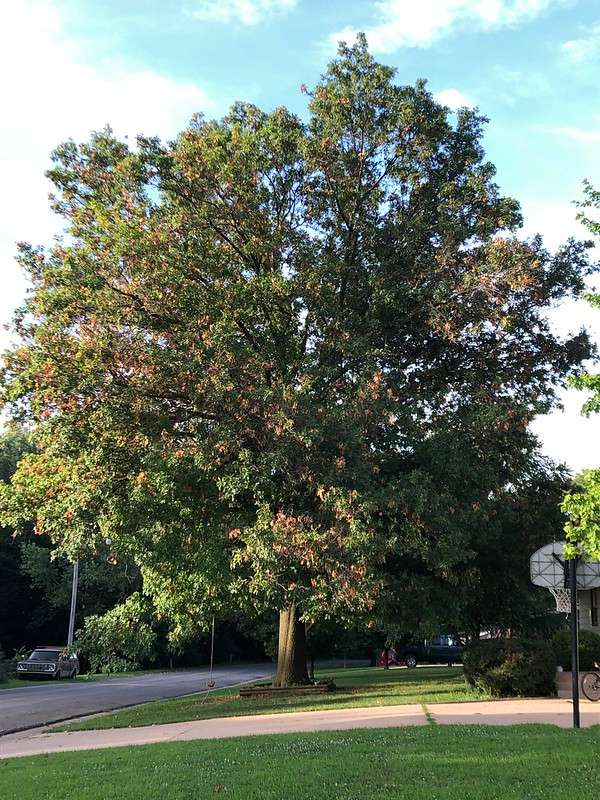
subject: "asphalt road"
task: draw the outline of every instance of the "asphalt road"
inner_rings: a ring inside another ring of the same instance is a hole
[[[41,726],[67,719],[119,708],[158,699],[180,696],[205,690],[209,676],[208,668],[199,670],[174,671],[88,682],[81,679],[56,681],[28,686],[24,680],[23,687],[0,690],[0,734]],[[215,668],[213,676],[217,689],[272,675],[272,664],[261,664]]]

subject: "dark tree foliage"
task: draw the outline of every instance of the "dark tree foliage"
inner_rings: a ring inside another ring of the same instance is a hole
[[[17,648],[30,645],[38,632],[43,634],[44,628],[40,617],[41,605],[27,578],[21,570],[19,546],[9,527],[0,527],[0,647],[9,657]],[[5,430],[0,436],[0,482],[7,483],[14,472],[21,456],[34,450],[31,439],[26,432],[18,428]]]

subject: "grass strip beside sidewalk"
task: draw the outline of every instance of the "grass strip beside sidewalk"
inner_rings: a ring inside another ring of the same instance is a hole
[[[136,677],[154,674],[159,675],[169,672],[165,669],[159,669],[155,670],[144,670],[124,672],[86,674],[77,676],[76,681],[82,683],[105,681],[121,678]],[[0,683],[0,691],[8,689],[25,688],[29,686],[40,685],[48,685],[55,682],[56,678],[24,679],[14,677]],[[61,680],[68,680],[66,677]]]
[[[41,786],[45,797],[60,796],[67,786],[70,795],[88,800],[134,800],[164,797],[175,800],[221,796],[246,800],[380,800],[384,796],[400,800],[507,800],[515,797],[524,800],[597,800],[600,777],[600,727],[574,731],[539,725],[525,725],[513,727],[441,726],[287,734],[209,741],[184,742],[18,758],[0,761],[0,778],[3,800],[39,800]]]
[[[0,683],[0,691],[25,687],[35,685],[47,685],[51,681],[42,679],[38,680],[23,680],[16,678],[10,678]]]
[[[318,678],[332,677],[339,689],[333,693],[317,695],[240,698],[238,690],[226,689],[150,703],[86,720],[72,722],[51,730],[69,731],[129,727],[212,718],[300,711],[309,711],[407,704],[416,703],[455,702],[488,699],[485,695],[473,692],[466,686],[461,667],[425,667],[414,670],[396,669],[388,670],[368,668],[332,669],[317,675]]]

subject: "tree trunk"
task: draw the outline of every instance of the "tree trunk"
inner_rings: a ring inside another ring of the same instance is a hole
[[[307,656],[305,624],[299,620],[297,607],[293,604],[288,608],[280,611],[278,655],[277,670],[273,685],[277,687],[286,687],[296,685],[305,685],[310,683],[307,668]]]

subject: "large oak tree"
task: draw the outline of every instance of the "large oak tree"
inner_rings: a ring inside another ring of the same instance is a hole
[[[197,119],[170,144],[142,137],[134,150],[105,130],[84,144],[66,143],[54,153],[54,208],[65,218],[67,236],[47,251],[23,243],[19,255],[34,288],[16,324],[24,343],[7,355],[3,394],[35,427],[40,452],[23,460],[4,501],[5,515],[13,525],[35,513],[38,530],[48,532],[67,554],[83,554],[108,534],[137,561],[160,613],[173,620],[174,634],[236,609],[280,611],[278,685],[306,681],[305,619],[367,617],[378,601],[389,564],[419,561],[444,579],[471,556],[472,521],[492,496],[507,484],[533,446],[526,424],[554,404],[554,389],[590,352],[585,333],[560,342],[549,329],[544,310],[567,295],[580,295],[587,266],[585,247],[571,242],[551,256],[538,238],[524,243],[514,236],[522,221],[517,202],[501,196],[480,143],[485,119],[469,108],[454,115],[435,101],[424,85],[396,86],[393,70],[373,61],[362,37],[354,47],[343,46],[308,99],[307,122],[281,107],[270,113],[239,102],[221,122]]]

